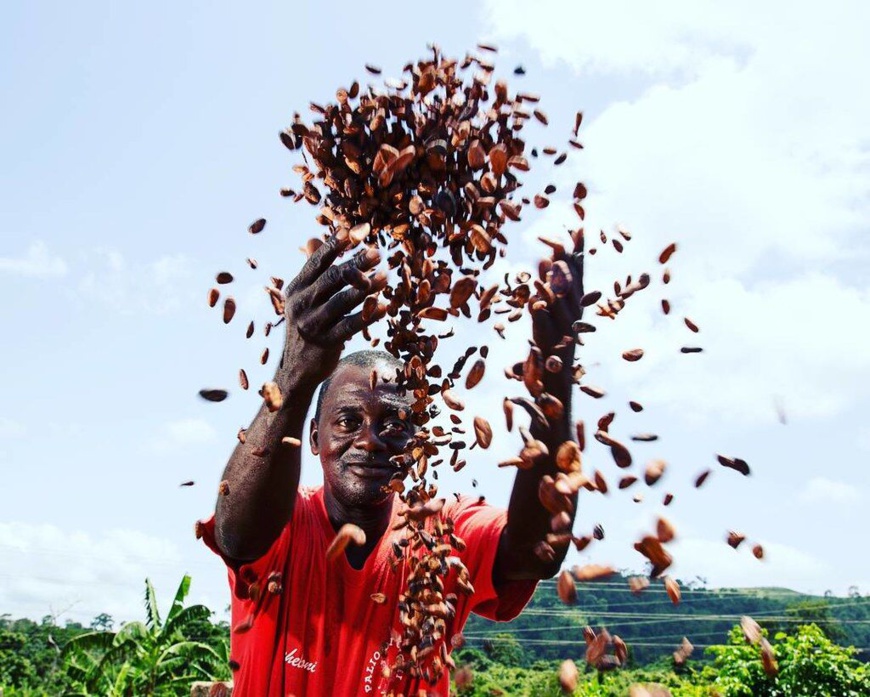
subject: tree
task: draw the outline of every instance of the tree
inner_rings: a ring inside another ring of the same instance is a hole
[[[110,614],[104,613],[100,613],[95,617],[91,623],[90,628],[95,631],[108,632],[112,631],[114,627],[114,620]]]
[[[203,605],[184,607],[184,601],[189,591],[190,576],[183,577],[165,621],[161,619],[154,590],[150,580],[146,579],[145,601],[146,621],[125,623],[118,632],[89,632],[71,639],[63,651],[66,669],[76,686],[68,697],[99,695],[105,697],[172,697],[185,694],[194,680],[212,678],[226,656],[226,651],[220,652],[204,641],[191,638],[212,613]]]
[[[497,634],[491,639],[484,640],[484,649],[491,660],[502,664],[509,667],[522,667],[525,663],[525,657],[523,649],[515,635],[506,632]]]
[[[36,676],[33,665],[22,653],[26,640],[25,636],[18,633],[0,629],[0,685],[28,685]]]
[[[809,599],[799,601],[788,606],[785,611],[786,616],[798,620],[801,625],[813,624],[821,629],[830,640],[837,643],[842,643],[847,639],[847,635],[839,621],[831,615],[831,606],[827,600]],[[787,633],[788,628],[783,628]]]
[[[779,669],[775,677],[764,674],[759,647],[746,642],[739,626],[732,628],[727,645],[709,647],[706,651],[715,657],[714,665],[718,672],[715,684],[724,689],[727,697],[817,697],[821,695],[836,695],[840,697],[862,697],[870,694],[870,672],[865,665],[854,659],[855,649],[841,647],[832,642],[816,625],[799,626],[793,635],[778,633],[773,642],[774,653]]]
[[[65,627],[56,625],[52,615],[39,622],[24,618],[15,620],[6,619],[0,629],[1,636],[4,630],[23,638],[23,644],[19,641],[15,642],[14,648],[9,650],[11,659],[0,649],[0,684],[4,688],[6,697],[11,695],[43,697],[49,695],[55,696],[64,694],[69,686],[69,682],[64,672],[60,670],[60,657],[61,649],[72,637],[85,631],[76,623],[67,622]],[[23,672],[15,666],[25,662],[32,666],[32,673],[28,670]],[[18,689],[13,692],[13,687]]]

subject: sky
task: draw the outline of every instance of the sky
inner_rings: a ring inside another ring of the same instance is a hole
[[[585,147],[558,169],[539,168],[529,185],[557,184],[552,206],[510,231],[509,259],[499,270],[533,267],[545,252],[536,235],[560,235],[575,222],[568,194],[579,179],[588,186],[586,236],[631,231],[623,256],[603,247],[588,262],[587,286],[607,289],[614,279],[649,270],[656,282],[581,350],[589,381],[608,390],[602,401],[577,393],[574,415],[590,422],[615,409],[614,433],[656,432],[661,440],[633,448],[637,460],[666,459],[666,478],[635,504],[633,492],[581,497],[575,533],[603,524],[607,537],[565,563],[604,563],[640,571],[643,561],[631,546],[664,511],[677,527],[674,576],[719,587],[782,586],[813,593],[870,592],[870,561],[859,535],[860,511],[870,503],[870,388],[870,229],[870,95],[864,88],[870,8],[863,2],[590,2],[442,1],[420,16],[405,3],[154,2],[146,3],[10,2],[0,8],[0,304],[4,339],[0,347],[0,614],[88,622],[99,613],[139,619],[145,577],[152,578],[165,605],[185,572],[193,576],[191,599],[222,612],[229,599],[223,567],[193,536],[193,522],[213,511],[216,488],[239,429],[257,410],[257,394],[236,389],[236,371],[244,366],[256,385],[275,369],[257,362],[264,345],[280,353],[280,333],[245,341],[243,316],[263,325],[271,310],[262,288],[271,273],[291,279],[304,260],[297,247],[319,232],[311,208],[291,204],[277,192],[296,183],[292,158],[276,137],[310,101],[327,102],[374,62],[394,77],[432,41],[459,58],[481,40],[498,44],[497,66],[514,88],[539,93],[551,127],[529,129],[528,142],[564,144],[577,110],[585,112],[580,137]],[[501,369],[519,359],[529,326],[519,321],[504,342],[473,324],[461,327],[462,339],[491,346],[487,378],[465,396],[468,413],[495,414],[515,384],[500,379]],[[498,429],[490,451],[475,451],[463,473],[440,479],[442,490],[478,493],[506,506],[513,475],[495,464],[517,450],[518,437]],[[225,326],[204,299],[217,271],[233,271],[240,318]],[[590,444],[584,462],[615,482],[618,474],[602,446]],[[766,548],[763,562],[723,542],[733,528]],[[716,453],[746,458],[753,472],[746,478],[716,465]],[[669,286],[659,283],[658,252],[676,240]],[[230,399],[216,406],[198,399],[202,387],[229,387]],[[620,352],[639,345],[647,352],[638,364],[621,361]],[[319,464],[308,456],[302,482],[319,483]],[[261,215],[270,222],[257,238],[245,231]],[[691,483],[707,467],[715,471],[702,490]],[[683,356],[678,347],[695,343],[705,352]],[[696,337],[681,323],[685,315],[701,326]],[[629,398],[646,405],[641,415],[625,408]],[[666,512],[659,503],[666,490],[676,497]],[[658,307],[662,296],[675,308],[666,318]],[[244,266],[249,255],[261,260],[258,273]]]

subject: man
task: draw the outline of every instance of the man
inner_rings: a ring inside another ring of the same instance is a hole
[[[236,697],[285,697],[289,695],[446,695],[450,681],[446,670],[433,685],[412,669],[394,670],[401,632],[397,602],[406,585],[407,567],[391,568],[394,542],[399,542],[405,531],[393,529],[401,503],[386,486],[396,470],[390,458],[400,453],[416,430],[407,418],[409,399],[391,382],[370,383],[371,370],[388,377],[402,364],[386,353],[364,351],[339,362],[344,342],[386,313],[382,305],[366,321],[356,309],[370,293],[386,287],[386,274],[373,270],[381,258],[377,251],[365,248],[343,263],[333,263],[351,244],[341,232],[316,250],[286,290],[286,342],[275,380],[283,395],[283,406],[272,413],[264,404],[229,460],[214,516],[200,527],[206,543],[227,562],[232,593],[232,659]],[[544,389],[565,404],[564,414],[547,428],[533,424],[531,433],[547,445],[550,453],[532,468],[518,471],[507,512],[485,504],[473,496],[448,501],[439,515],[454,520],[454,532],[466,545],[458,555],[467,568],[473,594],[456,593],[455,609],[442,639],[448,652],[471,611],[496,620],[512,620],[530,599],[538,580],[551,577],[558,571],[566,549],[549,555],[533,553],[551,530],[551,515],[537,498],[540,477],[557,472],[552,455],[571,436],[570,403],[574,342],[562,340],[581,313],[582,253],[555,252],[554,257],[566,261],[575,280],[570,291],[533,315],[534,340],[546,356],[557,355],[567,369],[544,376]],[[324,485],[316,489],[299,488],[301,449],[303,423],[318,385],[325,380],[310,428],[310,450],[321,459]],[[350,522],[365,531],[365,544],[349,546],[340,557],[329,562],[325,552],[340,528]],[[445,595],[457,590],[455,574],[446,579]],[[368,284],[349,280],[366,274]]]

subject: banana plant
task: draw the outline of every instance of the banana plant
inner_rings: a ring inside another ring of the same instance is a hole
[[[116,632],[89,632],[78,636],[68,642],[62,655],[67,673],[76,686],[65,697],[90,697],[98,695],[112,697],[173,697],[186,694],[194,680],[209,680],[224,672],[225,651],[219,651],[194,636],[197,628],[212,615],[211,611],[204,605],[183,606],[190,587],[190,576],[184,575],[164,622],[161,617],[153,585],[148,578],[145,582],[145,622],[128,622]]]

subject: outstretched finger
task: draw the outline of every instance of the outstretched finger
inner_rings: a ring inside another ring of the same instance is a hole
[[[387,275],[382,272],[376,272],[368,276],[362,275],[368,284],[365,288],[351,287],[338,292],[312,312],[311,324],[316,327],[320,327],[325,330],[332,327],[357,306],[373,293],[383,290],[387,282]]]
[[[287,291],[303,288],[311,284],[329,268],[340,254],[347,249],[350,243],[347,235],[336,234],[330,237],[312,253],[297,275],[288,286]]]
[[[327,334],[327,340],[338,343],[344,343],[362,330],[385,316],[387,309],[386,304],[378,304],[368,317],[364,319],[362,311],[347,316],[340,320]]]
[[[310,286],[308,301],[310,306],[325,303],[328,299],[346,286],[351,285],[355,287],[360,285],[360,272],[366,272],[373,268],[381,259],[380,253],[376,249],[370,248],[364,248],[358,252],[349,260],[341,264],[330,266]]]

